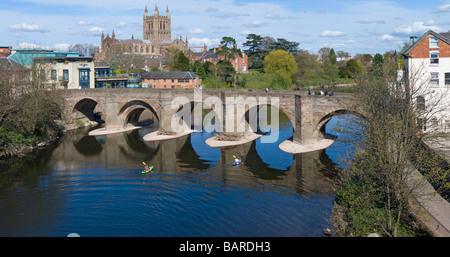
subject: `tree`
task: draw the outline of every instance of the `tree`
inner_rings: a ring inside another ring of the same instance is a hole
[[[373,62],[375,66],[379,66],[379,65],[383,64],[384,60],[383,56],[381,54],[377,53],[377,55],[376,53],[373,59]]]
[[[264,49],[263,43],[264,39],[262,36],[254,34],[249,34],[246,38],[247,40],[243,45],[250,48],[248,50],[244,50],[248,57],[249,67],[249,69],[253,69],[259,71],[263,71],[263,61],[266,55],[268,54],[269,50]]]
[[[329,55],[329,57],[328,55],[330,61],[332,65],[335,65],[337,61],[336,59],[336,57],[337,59],[336,54],[333,48],[331,48]]]
[[[370,233],[375,232],[384,236],[415,236],[424,233],[411,213],[410,206],[410,199],[423,196],[422,190],[425,180],[418,178],[416,169],[420,170],[428,180],[433,182],[440,190],[448,190],[449,186],[447,179],[449,170],[442,167],[438,156],[430,153],[421,143],[417,136],[418,129],[415,122],[417,109],[413,100],[418,89],[412,86],[409,81],[402,81],[398,79],[397,64],[382,64],[374,67],[376,72],[363,72],[357,79],[357,93],[354,99],[354,108],[364,115],[364,120],[358,118],[355,122],[356,126],[361,128],[360,137],[364,139],[357,147],[358,151],[353,159],[349,160],[349,167],[346,171],[341,173],[341,183],[336,195],[336,206],[333,211],[333,220],[341,222],[337,234],[341,235],[366,236]]]
[[[246,38],[247,40],[244,44],[243,42],[243,46],[249,47],[249,49],[244,51],[249,57],[253,55],[262,50],[262,45],[263,37],[259,35],[253,34],[248,34]]]
[[[270,46],[270,49],[273,50],[283,50],[293,54],[297,52],[298,50],[299,43],[297,42],[292,42],[287,40],[283,38],[278,38],[277,41],[273,42]]]
[[[235,39],[231,37],[223,36],[221,43],[220,41],[221,47],[215,49],[217,54],[221,55],[225,57],[225,60],[229,60],[233,59],[237,56],[238,56],[242,57],[242,53],[240,49],[237,48],[237,44]]]
[[[363,71],[363,67],[354,59],[350,59],[346,64],[345,66],[339,68],[339,73],[340,77],[345,78],[355,78]]]
[[[225,61],[228,62],[233,59],[237,57],[237,56],[242,57],[242,52],[238,47],[237,49],[237,44],[235,39],[231,37],[223,36],[221,43],[220,41],[221,46],[219,48],[215,48],[216,53],[220,55],[225,57]],[[222,68],[222,73],[225,72],[229,73],[232,70],[228,69],[228,64],[224,63],[221,64]],[[233,81],[232,79],[233,88],[234,87],[236,87],[236,77],[237,73],[236,72],[233,67]],[[232,67],[234,66],[232,66],[230,62],[231,67]]]
[[[282,50],[276,50],[269,53],[269,55],[265,57],[264,62],[264,71],[267,73],[272,73],[276,75],[279,79],[281,83],[284,88],[288,88],[292,85],[293,77],[297,72],[298,68],[296,63],[294,57],[286,51]]]

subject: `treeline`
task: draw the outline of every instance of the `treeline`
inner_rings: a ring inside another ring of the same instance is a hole
[[[181,51],[169,52],[169,65],[175,70],[193,71],[203,78],[203,84],[207,87],[217,88],[229,87],[252,88],[287,89],[295,87],[307,88],[312,86],[341,84],[346,83],[353,83],[355,78],[364,71],[371,71],[378,64],[394,61],[396,53],[392,51],[373,56],[369,54],[358,54],[353,58],[345,51],[336,51],[332,48],[325,47],[320,49],[317,54],[312,54],[305,50],[299,49],[300,43],[281,38],[276,39],[255,34],[250,34],[246,36],[247,41],[242,45],[248,49],[244,50],[237,48],[235,39],[228,37],[223,37],[221,43],[222,49],[216,48],[218,54],[227,57],[217,63],[196,61],[192,63]],[[248,56],[248,73],[237,74],[230,61],[243,52]]]

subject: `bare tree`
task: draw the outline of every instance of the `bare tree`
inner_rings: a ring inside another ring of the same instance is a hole
[[[358,78],[358,92],[355,98],[354,106],[365,118],[357,123],[361,128],[361,134],[364,139],[355,158],[349,161],[349,169],[342,173],[341,187],[337,192],[336,202],[337,206],[334,211],[335,220],[343,221],[337,235],[355,235],[364,236],[375,231],[380,234],[387,236],[398,236],[413,235],[417,230],[407,228],[418,224],[410,213],[409,201],[416,197],[423,197],[422,188],[426,182],[425,178],[433,182],[436,188],[441,192],[449,189],[448,176],[449,170],[441,165],[439,157],[425,149],[417,136],[421,130],[417,125],[417,117],[427,117],[443,110],[439,108],[421,108],[416,99],[429,89],[428,81],[423,78],[420,72],[406,80],[399,76],[396,64],[384,64],[370,72],[366,72]],[[425,177],[418,179],[417,170],[421,171]]]

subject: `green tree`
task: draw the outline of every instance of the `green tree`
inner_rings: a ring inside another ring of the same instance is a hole
[[[271,73],[275,74],[279,78],[281,83],[284,88],[289,88],[292,84],[293,80],[293,76],[296,74],[298,69],[297,64],[294,58],[291,54],[286,51],[282,50],[276,50],[269,53],[269,55],[265,57],[264,62],[264,71],[267,73]]]
[[[345,66],[339,68],[339,73],[340,77],[345,78],[356,78],[357,75],[361,74],[362,70],[363,72],[363,67],[354,59],[350,59],[346,64]]]
[[[283,50],[293,54],[297,52],[298,51],[298,47],[300,43],[296,42],[289,41],[283,38],[278,38],[276,41],[271,44],[270,49],[273,50]]]
[[[378,66],[384,63],[384,59],[382,55],[378,53],[376,54],[375,55],[373,59],[373,62],[375,66]]]
[[[336,54],[333,48],[331,48],[329,55],[329,59],[332,65],[335,65],[337,61],[336,58],[337,60]]]

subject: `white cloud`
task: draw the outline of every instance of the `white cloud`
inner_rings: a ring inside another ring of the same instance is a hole
[[[321,34],[322,37],[340,37],[345,36],[345,33],[340,31],[335,30],[331,31],[333,30],[324,30]]]
[[[400,41],[402,40],[398,37],[393,36],[388,34],[384,34],[378,38],[380,39],[378,40],[385,41]]]
[[[204,30],[200,28],[196,28],[192,30],[190,30],[188,31],[192,34],[199,34],[204,33]]]
[[[450,12],[450,4],[445,4],[447,5],[442,5],[437,7],[433,12],[436,13]]]
[[[92,22],[90,22],[81,20],[77,22],[78,25],[83,26],[88,26],[92,25]]]
[[[32,32],[37,32],[44,33],[49,32],[49,31],[41,26],[34,24],[30,24],[23,22],[22,23],[14,24],[9,26],[9,30],[12,31]]]
[[[53,47],[54,50],[61,51],[68,51],[68,50],[70,46],[70,45],[66,43],[63,43],[59,44],[55,44]]]
[[[219,39],[201,38],[190,38],[189,41],[189,45],[192,46],[202,46],[206,45],[208,48],[212,47],[216,47],[220,44],[220,40]]]
[[[241,35],[246,35],[251,34],[251,31],[249,30],[243,30],[241,33]]]
[[[256,20],[254,21],[253,21],[248,24],[247,23],[247,27],[253,28],[257,28],[265,25],[265,23],[264,23],[260,20]]]
[[[393,31],[397,34],[408,35],[425,32],[428,30],[434,30],[438,31],[442,30],[441,28],[434,26],[433,27],[434,21],[430,20],[425,23],[423,22],[414,22],[412,26],[406,26],[404,25],[397,28]]]
[[[88,29],[86,34],[92,36],[100,36],[103,30],[103,28],[99,27],[93,27]]]
[[[385,22],[381,20],[373,20],[366,18],[365,19],[356,21],[357,23],[368,24],[385,24]]]
[[[263,17],[266,19],[280,19],[280,17],[276,14],[272,13],[268,13]]]
[[[51,49],[51,47],[42,45],[40,44],[25,42],[21,42],[14,48],[21,49]]]
[[[127,22],[123,21],[122,21],[118,23],[117,26],[119,28],[121,28],[127,25]]]

